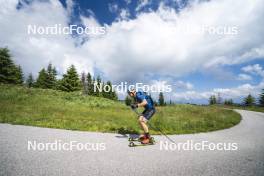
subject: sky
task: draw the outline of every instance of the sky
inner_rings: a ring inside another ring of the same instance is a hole
[[[110,80],[115,84],[122,82],[133,84],[140,82],[149,85],[172,85],[172,92],[165,93],[165,99],[180,103],[208,103],[208,98],[212,95],[219,95],[224,99],[232,98],[235,102],[239,102],[250,93],[256,97],[264,87],[264,11],[263,0],[179,0],[120,0],[116,1],[99,0],[93,1],[75,0],[0,0],[0,47],[8,47],[16,63],[21,65],[26,75],[32,73],[36,77],[40,69],[51,63],[57,68],[60,77],[71,64],[75,65],[79,72],[89,72],[96,76],[100,74],[104,80]],[[65,27],[72,25],[83,27],[105,28],[105,33],[98,35],[83,34],[79,35],[75,33],[69,35],[63,34],[28,34],[28,25],[43,26],[52,26],[56,24]],[[120,99],[124,98],[124,94],[119,94]],[[158,93],[153,93],[154,98]]]

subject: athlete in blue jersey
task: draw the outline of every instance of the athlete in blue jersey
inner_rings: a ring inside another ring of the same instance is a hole
[[[150,139],[150,136],[148,128],[147,123],[155,113],[156,112],[152,98],[144,93],[145,92],[137,91],[137,92],[133,89],[130,91],[128,91],[128,94],[135,99],[135,104],[132,104],[130,108],[135,109],[139,107],[143,107],[145,108],[141,115],[140,115],[138,120],[141,127],[144,132],[144,135],[140,137],[141,140],[143,144],[145,144],[149,143]]]

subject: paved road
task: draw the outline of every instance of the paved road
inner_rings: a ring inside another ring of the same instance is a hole
[[[252,175],[264,175],[264,114],[261,113],[239,110],[237,111],[242,114],[243,119],[240,124],[232,128],[215,132],[190,135],[177,135],[170,137],[178,143],[183,143],[192,142],[195,144],[205,141],[215,144],[223,143],[228,144],[237,145],[238,150],[229,150],[228,146],[225,150],[220,151],[216,150],[191,150],[187,151],[186,148],[175,148],[176,145],[170,145],[170,150],[165,150],[163,145],[166,141],[165,137],[155,136],[158,145],[132,148],[129,148],[127,138],[116,134],[84,132],[79,132],[63,130],[0,124],[0,175],[7,175],[16,176],[23,175],[27,176],[32,175],[46,175],[50,176],[71,175],[91,176],[100,175],[104,176],[133,175],[156,176],[179,175],[243,175],[247,176]],[[49,143],[57,141],[62,144],[69,144],[70,141],[75,141],[82,144],[88,143],[88,149],[92,149],[92,151],[83,150],[79,151],[76,148],[71,151],[38,151],[28,150],[28,141],[32,142],[36,141],[42,150],[40,143]],[[94,143],[99,143],[97,147]],[[236,149],[233,145],[232,149]]]

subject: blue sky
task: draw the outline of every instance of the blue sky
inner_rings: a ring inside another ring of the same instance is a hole
[[[103,78],[117,84],[123,81],[131,83],[141,82],[152,85],[169,84],[173,86],[173,91],[165,94],[167,100],[171,99],[176,102],[207,103],[209,96],[220,94],[224,99],[231,98],[238,102],[249,93],[257,96],[264,87],[264,39],[259,36],[264,36],[264,10],[261,0],[252,1],[248,0],[237,2],[230,0],[214,1],[198,0],[137,0],[108,0],[87,1],[83,0],[51,0],[47,1],[41,0],[11,0],[7,2],[0,2],[0,25],[4,26],[0,31],[0,47],[9,47],[16,62],[22,66],[26,74],[32,72],[36,77],[39,70],[50,62],[54,64],[62,75],[70,64],[74,64],[80,73],[83,71],[90,72],[94,75],[100,74]],[[29,35],[27,31],[28,25],[45,26],[52,26],[56,24],[67,26],[74,24],[84,27],[104,27],[106,31],[105,35]],[[204,29],[196,34],[194,29]],[[125,96],[121,92],[120,99]]]

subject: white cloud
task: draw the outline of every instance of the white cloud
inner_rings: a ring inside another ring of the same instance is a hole
[[[242,68],[243,71],[249,73],[256,75],[258,75],[264,77],[264,71],[262,67],[258,64],[254,64],[256,65],[249,65]]]
[[[129,9],[121,9],[120,15],[119,16],[119,20],[128,20],[130,16],[130,14]]]
[[[237,79],[241,81],[247,81],[252,80],[252,77],[250,75],[244,74],[239,74]]]
[[[93,74],[93,61],[88,58],[85,50],[74,46],[75,40],[69,36],[65,35],[31,35],[27,34],[27,25],[46,26],[52,26],[55,24],[61,24],[62,27],[67,26],[68,20],[68,13],[69,9],[64,9],[59,1],[53,0],[49,2],[42,2],[36,1],[32,2],[30,6],[26,5],[22,9],[18,10],[16,8],[17,0],[11,0],[9,1],[0,1],[0,27],[1,25],[0,40],[1,46],[8,46],[16,63],[21,64],[26,73],[33,72],[35,76],[39,70],[50,62],[56,66],[60,73],[65,72],[68,66],[74,63],[79,71],[89,71]],[[74,6],[71,3],[68,7]]]
[[[188,90],[193,89],[193,85],[191,83],[187,82],[179,81],[175,81],[177,82],[173,85],[176,87],[176,91],[178,89],[187,89]]]
[[[109,5],[108,3],[108,8],[110,12],[115,13],[118,11],[118,4],[114,3],[110,3]]]
[[[73,10],[74,4],[73,0],[66,0],[67,8],[68,13],[71,14]]]
[[[139,11],[147,5],[151,3],[151,0],[139,0],[138,5],[135,10],[138,11]]]
[[[225,99],[231,99],[229,98],[236,99],[240,99],[248,95],[249,94],[251,94],[256,97],[258,96],[262,88],[263,90],[264,86],[264,81],[262,81],[262,82],[256,85],[246,84],[241,85],[237,87],[231,88],[216,88],[210,91],[199,92],[195,91],[190,91],[175,93],[173,93],[173,99],[177,101],[184,101],[203,100],[208,100],[211,95],[218,95],[218,92],[222,98]]]
[[[143,13],[138,14],[137,19],[122,21],[117,21],[108,27],[107,35],[99,39],[89,41],[83,46],[88,52],[91,58],[95,58],[98,65],[108,76],[117,80],[129,80],[136,76],[138,80],[142,79],[146,73],[155,73],[161,75],[182,76],[194,71],[207,69],[213,66],[238,64],[249,61],[256,58],[253,56],[258,56],[258,58],[264,57],[262,52],[264,39],[258,36],[264,35],[264,24],[262,24],[262,19],[264,15],[264,11],[260,0],[253,1],[247,0],[240,2],[236,2],[229,0],[213,1],[196,4],[186,9],[183,9],[179,15],[173,9],[161,6],[157,12]],[[208,26],[238,26],[238,35],[222,35],[196,34],[184,33],[181,28],[188,25],[190,29],[198,27],[203,25]]]
[[[35,1],[31,5],[19,10],[16,9],[17,0],[11,0],[9,1],[0,1],[0,42],[2,46],[8,46],[11,50],[16,61],[28,72],[32,72],[36,73],[50,61],[57,66],[60,71],[64,71],[70,63],[76,63],[80,72],[83,71],[93,71],[94,65],[98,68],[109,78],[116,81],[135,81],[142,80],[146,74],[151,73],[163,76],[182,76],[198,70],[209,70],[208,67],[237,64],[247,62],[256,58],[264,58],[264,38],[259,36],[264,36],[264,8],[262,0],[253,0],[235,1],[231,0],[211,1],[200,3],[194,3],[187,8],[183,9],[180,13],[176,13],[174,9],[165,6],[161,4],[157,12],[141,13],[137,14],[136,19],[123,19],[114,22],[107,27],[107,34],[102,36],[90,39],[84,45],[76,47],[73,43],[77,42],[69,36],[62,35],[52,36],[26,35],[27,24],[34,24],[44,26],[59,24],[63,26],[68,26],[70,9],[64,9],[59,1],[53,0],[46,2]],[[191,30],[201,26],[234,26],[238,27],[238,35],[211,35],[203,33],[194,34],[183,31],[182,28],[188,26]],[[88,18],[82,16],[81,18],[84,24],[89,24],[100,25],[93,16]],[[69,8],[73,6],[68,0]],[[148,4],[148,1],[142,1],[143,4]],[[117,9],[115,4],[112,8]]]

